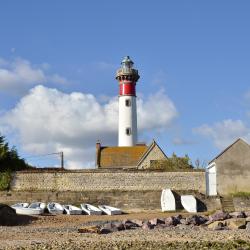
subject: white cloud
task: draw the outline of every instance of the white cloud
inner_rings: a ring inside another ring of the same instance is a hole
[[[95,148],[95,142],[99,139],[104,145],[117,145],[118,111],[118,97],[111,98],[103,104],[94,95],[75,92],[69,94],[63,93],[55,89],[48,88],[40,85],[35,87],[25,96],[20,101],[15,108],[8,112],[0,118],[0,126],[11,128],[16,134],[20,141],[22,149],[27,153],[36,154],[64,151],[67,168],[76,168],[94,166]],[[140,133],[153,130],[162,131],[167,130],[177,115],[176,108],[170,99],[162,92],[149,96],[147,100],[141,99],[138,100],[138,120]]]
[[[51,75],[46,72],[44,65],[48,65],[45,63],[39,66],[33,65],[27,60],[20,58],[16,58],[10,61],[0,58],[0,91],[17,95],[21,95],[25,93],[29,88],[39,84],[56,83],[60,84],[68,82],[66,79],[56,74]]]
[[[229,119],[218,122],[217,122],[212,125],[209,125],[205,124],[199,127],[194,129],[194,132],[207,137],[212,140],[215,146],[221,150],[225,149],[228,146],[235,140],[240,137],[250,141],[250,128],[248,128],[244,122],[240,120],[234,120]]]

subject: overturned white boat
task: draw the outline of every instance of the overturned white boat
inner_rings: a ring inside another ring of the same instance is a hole
[[[98,206],[100,210],[102,210],[105,214],[110,215],[117,215],[122,214],[122,213],[121,209],[105,205],[101,205],[99,206]]]
[[[64,210],[64,208],[61,204],[53,202],[49,202],[51,203],[48,203],[47,208],[49,212],[49,213],[54,214],[63,214]]]
[[[79,208],[75,206],[71,205],[65,205],[63,206],[65,210],[68,215],[78,215],[82,214],[82,210]]]
[[[20,208],[27,208],[29,205],[29,203],[17,203],[11,206],[13,209]]]
[[[44,210],[46,206],[46,204],[41,202],[33,202],[35,203],[31,203],[28,207],[16,207],[15,209],[17,214],[28,215],[40,215],[44,213]]]
[[[191,213],[196,213],[197,211],[197,203],[196,198],[192,195],[182,195],[181,198],[181,203],[185,210]]]
[[[101,210],[98,208],[92,205],[88,204],[81,204],[81,208],[83,211],[85,213],[89,215],[100,215],[102,214],[102,210]]]
[[[164,189],[162,190],[161,199],[161,208],[163,212],[166,211],[175,211],[176,209],[176,203],[175,198],[173,192],[169,189]]]

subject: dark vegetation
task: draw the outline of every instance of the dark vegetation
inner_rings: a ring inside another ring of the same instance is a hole
[[[173,152],[172,156],[165,160],[155,160],[151,161],[151,169],[154,170],[174,171],[182,171],[193,170],[194,168],[188,155],[186,155],[183,157],[179,157],[174,153]]]
[[[8,189],[11,181],[11,172],[14,171],[29,169],[30,167],[25,161],[24,159],[20,158],[17,151],[15,147],[10,148],[9,145],[4,136],[0,135],[0,190],[4,190]]]

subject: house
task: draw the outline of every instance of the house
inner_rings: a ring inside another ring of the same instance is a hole
[[[146,169],[150,168],[150,162],[153,160],[162,160],[167,159],[167,157],[157,143],[153,139],[153,141],[149,147],[145,144],[137,144],[134,146],[124,146],[116,147],[118,146],[110,147],[101,146],[100,142],[96,142],[96,167],[102,169],[108,169],[106,168],[115,169],[124,169],[133,168],[142,169]]]
[[[250,192],[250,145],[242,139],[238,139],[230,145],[212,160],[210,162],[206,170],[206,183],[207,195],[219,195],[224,196],[239,192]]]

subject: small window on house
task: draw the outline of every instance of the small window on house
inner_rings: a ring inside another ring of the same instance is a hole
[[[126,135],[131,135],[131,128],[126,128]]]
[[[125,105],[128,107],[131,106],[131,100],[130,99],[126,99],[125,101]]]

